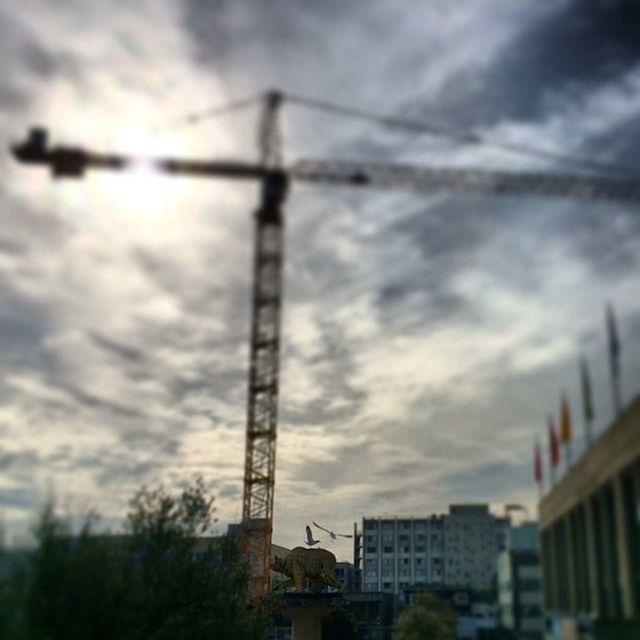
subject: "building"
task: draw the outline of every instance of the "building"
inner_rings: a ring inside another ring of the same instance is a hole
[[[509,531],[508,549],[498,555],[498,600],[500,624],[504,628],[513,630],[514,636],[520,640],[541,640],[544,628],[544,620],[542,608],[542,588],[537,524],[533,522],[525,522]]]
[[[489,512],[488,505],[451,505],[449,516],[444,518],[445,550],[445,585],[465,586],[476,591],[487,591],[495,587],[496,561],[499,553],[506,548],[509,523],[507,518],[497,518]]]
[[[540,502],[540,519],[544,598],[551,638],[595,637],[599,640],[640,639],[640,396],[633,402]]]
[[[497,554],[506,547],[508,520],[491,515],[487,504],[471,504],[467,505],[451,505],[447,515],[434,515],[424,518],[364,518],[362,530],[362,585],[365,592],[383,592],[399,594],[414,585],[422,584],[463,587],[481,591],[494,588]]]
[[[345,586],[345,590],[350,593],[355,591],[355,569],[353,564],[348,562],[337,562],[335,569],[335,573],[338,580]]]

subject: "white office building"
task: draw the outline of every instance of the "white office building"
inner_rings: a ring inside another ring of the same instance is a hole
[[[424,518],[375,517],[363,519],[362,538],[362,591],[378,591],[398,593],[415,585],[437,585],[467,588],[480,591],[490,589],[495,579],[496,563],[499,552],[505,548],[508,523],[506,519],[493,516],[485,504],[451,505],[447,515],[434,515]]]

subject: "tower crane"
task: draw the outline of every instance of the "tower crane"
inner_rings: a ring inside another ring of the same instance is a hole
[[[269,586],[273,510],[279,386],[280,323],[282,296],[283,240],[284,223],[283,208],[290,182],[325,185],[418,190],[432,193],[446,191],[485,195],[501,195],[631,201],[640,200],[640,178],[636,176],[621,177],[597,175],[494,171],[471,168],[449,168],[324,160],[303,160],[284,166],[281,155],[279,125],[279,111],[286,94],[270,90],[263,97],[263,108],[260,132],[261,162],[222,161],[161,157],[150,162],[156,170],[166,174],[261,181],[261,195],[255,218],[252,309],[241,539],[244,553],[251,569],[250,592],[257,596],[266,592]],[[48,166],[54,177],[81,177],[87,170],[124,170],[136,164],[136,158],[127,155],[100,153],[74,146],[49,146],[46,130],[36,127],[29,131],[25,140],[11,147],[16,159],[27,164]]]

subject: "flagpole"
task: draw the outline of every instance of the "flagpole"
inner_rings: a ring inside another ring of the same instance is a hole
[[[548,418],[549,454],[551,488],[556,484],[556,468],[559,462],[559,445],[555,430],[553,418],[550,414]]]
[[[608,338],[612,397],[614,416],[616,418],[620,415],[622,403],[621,400],[620,377],[620,353],[621,349],[614,312],[611,304],[607,304],[606,311],[606,321]]]
[[[593,404],[592,389],[591,382],[587,360],[585,356],[581,354],[579,367],[581,382],[583,405],[584,414],[585,436],[586,444],[588,450],[593,442],[593,419],[595,414]]]

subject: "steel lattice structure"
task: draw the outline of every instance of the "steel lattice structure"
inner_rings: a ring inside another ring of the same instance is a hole
[[[242,523],[242,542],[251,571],[251,592],[263,593],[268,586],[273,512],[279,380],[280,323],[282,292],[283,242],[283,219],[281,207],[286,191],[286,175],[278,172],[268,174],[263,183],[263,199],[261,207],[255,212],[255,235],[249,380]]]

